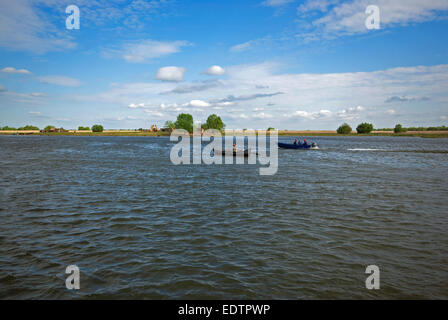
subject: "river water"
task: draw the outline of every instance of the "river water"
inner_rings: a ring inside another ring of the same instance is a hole
[[[259,176],[259,165],[172,165],[168,156],[173,143],[164,137],[138,137],[0,136],[0,298],[25,299],[92,298],[149,299],[331,299],[448,298],[448,139],[428,139],[405,137],[311,137],[307,140],[317,142],[321,149],[313,151],[279,150],[279,170],[274,176]],[[67,265],[76,265],[80,268],[81,290],[67,290],[65,285]],[[377,265],[380,270],[380,290],[366,290],[367,265]],[[279,141],[290,142],[290,137],[279,137]]]

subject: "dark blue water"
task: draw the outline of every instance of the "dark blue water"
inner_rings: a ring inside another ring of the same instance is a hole
[[[258,165],[171,165],[169,158],[171,143],[168,138],[144,137],[86,137],[0,136],[0,298],[28,299],[61,298],[133,298],[142,299],[176,298],[321,299],[448,298],[448,140],[401,137],[319,137],[307,139],[317,142],[322,149],[317,151],[279,150],[279,169],[275,176],[259,176]],[[81,290],[71,292],[65,288],[65,267],[77,264],[81,273]],[[379,266],[381,273],[381,289],[373,291],[365,289],[366,267],[372,264]],[[291,141],[286,137],[280,137],[280,141]]]

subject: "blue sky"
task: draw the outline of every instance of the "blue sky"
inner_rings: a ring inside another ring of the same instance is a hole
[[[70,128],[101,123],[107,128],[147,128],[152,124],[163,125],[166,120],[174,120],[180,112],[192,113],[196,120],[204,121],[209,114],[216,113],[222,117],[228,128],[265,128],[271,126],[281,129],[334,129],[344,121],[354,126],[363,121],[371,122],[377,127],[390,127],[399,122],[406,126],[423,125],[440,125],[448,123],[448,0],[376,0],[339,1],[335,0],[297,1],[291,0],[225,1],[148,1],[58,0],[14,1],[0,0],[0,125],[18,126],[33,124],[42,127],[49,124]],[[67,5],[77,5],[80,11],[80,30],[66,30]],[[368,4],[379,7],[380,29],[366,29],[365,21],[369,15],[365,12]]]

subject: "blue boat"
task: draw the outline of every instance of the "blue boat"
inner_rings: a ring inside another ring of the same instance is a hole
[[[301,144],[294,144],[278,143],[278,147],[280,148],[289,149],[299,149],[303,150],[314,149],[318,149],[318,146],[314,143],[305,145]]]

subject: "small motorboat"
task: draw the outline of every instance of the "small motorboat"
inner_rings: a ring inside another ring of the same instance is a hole
[[[280,148],[287,149],[300,149],[304,150],[315,149],[319,149],[316,143],[308,144],[304,145],[299,143],[300,144],[294,144],[278,143],[278,147]]]
[[[250,150],[246,149],[247,150],[238,150],[234,151],[230,150],[226,151],[227,150],[217,150],[213,149],[214,154],[222,154],[220,155],[225,156],[228,154],[234,156],[240,156],[249,157],[250,153],[251,153]],[[258,155],[258,153],[255,154]]]

